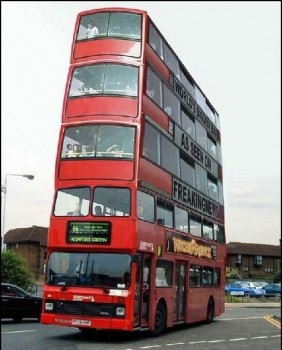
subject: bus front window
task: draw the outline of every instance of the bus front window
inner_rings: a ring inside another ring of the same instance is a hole
[[[134,150],[135,128],[131,127],[125,127],[113,125],[88,125],[86,126],[78,126],[65,128],[65,131],[61,156],[62,159],[91,158],[101,157],[112,158],[117,157],[127,159],[134,159]]]
[[[108,12],[99,13],[82,16],[81,18],[77,36],[77,41],[107,37],[120,37],[124,39],[139,40],[141,39],[141,15],[138,14],[119,12],[112,13]]]
[[[84,216],[88,215],[89,210],[90,194],[90,188],[86,187],[79,188],[67,188],[58,190],[55,203],[54,214],[56,216]]]
[[[92,209],[93,215],[97,216],[97,207],[99,206],[102,214],[106,216],[129,216],[131,211],[130,190],[126,188],[104,187],[96,187],[94,191],[94,200],[92,205]]]
[[[49,258],[47,266],[46,281],[48,285],[73,286],[78,285],[88,287],[104,287],[124,289],[129,287],[131,278],[131,265],[130,267],[131,257],[127,254],[94,253],[83,253],[77,252],[73,253],[65,252],[52,252]]]
[[[138,89],[138,68],[132,66],[117,64],[96,64],[75,68],[73,71],[68,98],[95,95],[117,95],[137,97]]]

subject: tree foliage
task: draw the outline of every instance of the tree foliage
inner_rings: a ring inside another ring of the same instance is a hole
[[[34,277],[27,267],[25,262],[21,257],[11,250],[6,250],[8,251],[1,252],[1,281],[11,283],[16,285],[30,292],[34,291]]]
[[[277,272],[274,276],[273,281],[275,283],[281,283],[281,271]]]

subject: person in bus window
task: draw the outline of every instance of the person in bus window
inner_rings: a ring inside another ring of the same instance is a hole
[[[72,144],[67,144],[66,148],[67,148],[65,155],[67,157],[71,157],[75,156],[73,154],[73,149]]]
[[[89,23],[88,26],[88,28],[86,32],[86,38],[92,38],[98,35],[99,33],[98,28],[96,26],[95,27],[93,23]]]
[[[77,216],[81,215],[80,210],[79,203],[76,203],[74,206],[74,207],[73,211],[69,211],[67,214],[67,216]]]
[[[73,155],[71,156],[76,157],[77,157],[81,155],[81,148],[79,144],[74,144],[73,147]]]
[[[121,150],[119,145],[116,144],[108,148],[106,152],[110,153],[114,153],[114,156],[117,157],[121,157],[122,150]]]
[[[81,93],[84,94],[89,94],[90,90],[90,88],[87,84],[83,83],[78,87],[78,88]]]
[[[102,211],[102,207],[98,205],[96,207],[95,205],[94,211],[94,215],[97,216],[104,216],[104,215]]]

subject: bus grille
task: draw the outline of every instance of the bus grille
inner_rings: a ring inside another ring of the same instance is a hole
[[[110,317],[116,317],[116,308],[120,305],[114,304],[102,304],[82,302],[64,301],[57,301],[53,304],[55,305],[54,312],[57,314],[73,315],[88,316]]]

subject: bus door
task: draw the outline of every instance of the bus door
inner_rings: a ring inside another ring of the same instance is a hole
[[[186,282],[185,284],[186,278],[186,264],[185,262],[177,261],[175,267],[175,275],[174,306],[174,321],[180,321],[184,320],[185,308]]]
[[[151,256],[147,254],[141,254],[141,259],[140,264],[137,265],[136,278],[135,294],[134,309],[134,326],[136,327],[140,326],[144,327],[148,326],[149,320],[149,300],[150,292],[149,288],[151,288],[150,283],[151,266],[152,260]]]
[[[142,254],[141,262],[138,267],[136,278],[136,293],[140,294],[136,296],[135,301],[136,307],[138,304],[139,308],[138,313],[135,318],[136,319],[135,326],[137,322],[141,327],[148,326],[149,320],[149,305],[150,287],[151,289],[150,282],[151,266],[152,260],[151,256],[147,254]],[[141,288],[137,288],[138,285]]]

